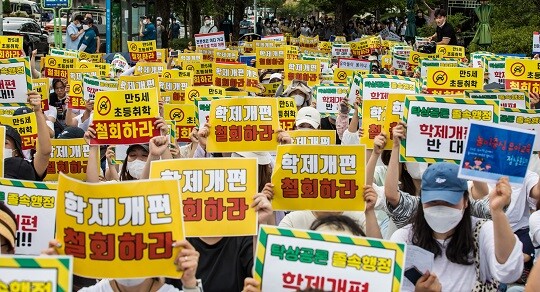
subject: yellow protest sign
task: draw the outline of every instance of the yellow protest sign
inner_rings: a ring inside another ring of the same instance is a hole
[[[291,60],[298,60],[299,50],[297,46],[287,45],[285,48],[286,59]]]
[[[320,41],[318,45],[318,49],[325,52],[326,53],[330,53],[332,50],[332,42],[324,41]]]
[[[169,69],[165,69],[164,71],[163,69],[162,77],[167,78],[192,78],[194,75],[193,71],[189,70],[185,70]]]
[[[151,178],[167,179],[172,178],[180,180],[180,186],[182,193],[182,202],[185,226],[185,233],[187,237],[216,236],[243,236],[256,234],[257,228],[257,216],[255,210],[249,207],[252,203],[254,195],[258,192],[257,173],[258,168],[256,158],[215,158],[213,159],[183,159],[181,164],[171,160],[152,161],[150,174]],[[225,223],[228,228],[223,228]]]
[[[94,63],[99,63],[103,62],[103,59],[104,53],[100,53],[92,54],[84,52],[80,51],[82,52],[79,52],[79,59],[81,60],[85,60]]]
[[[299,46],[302,48],[310,48],[314,49],[318,47],[319,39],[319,37],[318,36],[312,37],[308,37],[301,35],[300,34],[299,41]]]
[[[44,65],[45,69],[44,76],[50,78],[62,78],[67,79],[68,75],[68,71],[72,69],[78,68],[78,59],[70,57],[50,56],[51,55],[43,57],[41,61]]]
[[[273,47],[271,48],[256,48],[256,58],[257,62],[256,65],[257,69],[283,69],[285,62],[285,56],[286,50],[282,47]]]
[[[0,103],[7,104],[22,105],[26,105],[27,101],[27,92],[32,89],[30,67],[28,58],[24,58],[20,58],[4,59],[0,59]]]
[[[320,82],[319,78],[320,74],[321,62],[318,60],[285,60],[284,81],[284,85],[288,85],[294,80],[301,80],[307,82],[308,86],[317,86]]]
[[[155,128],[154,123],[159,115],[158,98],[158,92],[156,87],[150,89],[128,90],[106,91],[97,92],[94,105],[93,122],[97,134],[96,138],[91,140],[91,145],[141,144],[146,143],[153,137],[161,135],[159,129]]]
[[[248,92],[257,94],[262,92],[262,90],[259,84],[259,79],[258,70],[255,68],[250,66],[246,66],[245,85],[244,89]]]
[[[186,104],[194,104],[195,99],[198,98],[202,97],[221,96],[225,96],[225,89],[220,87],[214,86],[191,86],[193,87],[188,87],[185,92],[186,92]]]
[[[165,100],[166,103],[185,103],[185,91],[188,87],[193,85],[193,78],[167,78],[159,77],[159,88],[167,92],[171,92],[173,98],[169,100]]]
[[[275,96],[277,91],[281,84],[281,82],[275,82],[273,83],[264,83],[260,84],[262,85],[264,89],[262,93],[262,96],[269,97],[273,97]]]
[[[8,125],[14,128],[21,135],[22,145],[22,150],[27,150],[35,148],[38,133],[37,124],[37,119],[35,113],[31,113],[14,116],[0,116],[0,125]]]
[[[534,93],[540,93],[540,60],[515,59],[511,59],[507,58],[505,62],[505,87],[508,89],[518,89],[527,90]]]
[[[360,142],[361,144],[365,145],[367,149],[373,149],[374,146],[373,141],[375,137],[381,133],[385,118],[386,114],[386,110],[387,100],[375,100],[367,99],[363,100],[362,107],[362,127],[365,131],[363,136],[361,137]]]
[[[159,74],[146,74],[148,75],[136,76],[120,76],[118,82],[118,89],[127,90],[140,89],[144,89],[157,88],[159,83]]]
[[[99,77],[90,76],[85,74],[82,81],[83,89],[83,97],[85,101],[91,100],[93,101],[95,97],[95,93],[99,91],[107,91],[116,90],[118,85],[118,80],[114,79]]]
[[[214,63],[210,62],[198,62],[196,63],[188,63],[184,67],[184,69],[189,70],[194,72],[194,79],[193,81],[195,86],[199,86],[212,85],[213,83],[213,79]]]
[[[73,258],[66,256],[38,256],[16,255],[2,255],[0,258],[0,288],[4,291],[72,291],[73,263]]]
[[[150,61],[154,61],[157,59],[156,44],[156,40],[151,40],[149,41],[127,41],[129,54],[132,61],[136,62],[141,60]]]
[[[382,45],[380,37],[376,36],[378,37],[371,37],[362,39],[358,41],[352,42],[350,43],[351,47],[351,52],[354,58],[360,58],[358,57],[368,56],[373,52],[379,49],[383,46]]]
[[[386,145],[385,150],[391,150],[393,143],[393,128],[401,121],[403,117],[404,109],[405,94],[390,94],[386,106],[386,114],[384,120],[383,130],[387,135],[387,141]]]
[[[52,47],[51,47],[49,51],[49,54],[52,56],[68,57],[73,58],[79,59],[80,53],[80,51],[76,50],[60,49]]]
[[[302,145],[336,145],[336,131],[332,130],[295,130],[293,131],[289,131],[288,133],[293,140],[293,144]]]
[[[135,71],[134,74],[137,75],[153,74],[157,74],[160,76],[162,75],[163,71],[167,68],[167,64],[162,62],[138,62],[135,67]]]
[[[190,62],[188,63],[197,62],[202,62],[203,60],[203,54],[201,53],[180,53],[179,55],[178,53],[178,58],[182,63],[185,62]]]
[[[82,82],[83,80],[83,76],[86,75],[98,77],[99,76],[98,72],[99,70],[95,68],[73,68],[75,69],[70,69],[68,73],[68,84],[71,84],[72,81],[78,81]]]
[[[365,183],[365,172],[364,168],[365,162],[365,146],[361,145],[348,146],[340,145],[280,145],[277,149],[276,165],[272,177],[272,182],[275,186],[272,206],[274,210],[351,211],[364,211],[363,187]]]
[[[427,67],[427,91],[431,94],[445,95],[462,94],[466,90],[479,90],[483,89],[484,77],[483,68],[470,68],[448,67],[443,68],[433,67]]]
[[[276,47],[276,42],[273,40],[254,40],[253,42],[255,51],[258,48],[271,48]]]
[[[252,53],[254,50],[254,43],[252,42],[244,42],[242,46],[242,47],[244,54],[248,53]]]
[[[392,55],[385,55],[381,56],[381,66],[388,69],[392,67]]]
[[[86,102],[84,98],[83,87],[83,83],[80,81],[71,81],[69,86],[69,90],[68,97],[69,95],[69,100],[67,103],[67,108],[72,109],[84,110],[86,107]]]
[[[43,111],[45,111],[49,110],[49,97],[50,93],[49,86],[49,79],[47,78],[35,78],[33,79],[32,80],[32,86],[33,90],[38,92],[41,96],[41,107]]]
[[[162,276],[178,278],[180,273],[174,264],[178,250],[174,249],[173,242],[184,239],[184,232],[178,180],[142,180],[134,184],[130,182],[123,182],[103,184],[95,184],[85,183],[60,174],[58,186],[58,200],[56,226],[57,238],[62,244],[58,251],[62,254],[72,255],[74,259],[74,273],[83,277],[96,278],[141,278]],[[139,268],[132,268],[135,263]]]
[[[197,126],[197,122],[195,113],[196,109],[195,104],[164,104],[164,119],[175,121],[177,137],[177,142],[191,142],[189,135],[192,132],[193,128]]]
[[[239,57],[239,52],[234,50],[230,50],[216,49],[215,51],[214,49],[213,61],[216,62],[237,62]]]
[[[157,53],[156,61],[158,62],[162,62],[167,63],[168,61],[168,49],[166,48],[162,48],[164,49],[156,49],[156,55]]]
[[[420,62],[421,59],[436,58],[441,58],[441,55],[437,53],[433,54],[428,54],[422,53],[415,51],[411,51],[409,55],[409,64],[412,70],[415,67],[419,66]]]
[[[333,82],[336,83],[347,83],[348,78],[352,78],[355,74],[355,70],[342,68],[336,68],[335,70],[334,68]],[[368,74],[369,71],[364,72],[360,73],[358,70],[359,74]]]
[[[228,99],[220,99],[211,101],[210,116],[210,123],[214,124],[208,138],[207,147],[207,152],[227,152],[250,151],[275,151],[277,144],[277,131],[279,128],[279,121],[275,114],[278,112],[278,103],[276,98],[232,98]],[[247,142],[257,142],[255,143],[245,143]]]
[[[213,60],[214,52],[215,48],[209,48],[197,47],[195,51],[203,56],[203,61],[211,61]],[[187,62],[183,62],[184,65]]]
[[[213,80],[213,85],[227,88],[228,87],[236,87],[242,89],[244,89],[246,85],[245,75],[246,75],[246,64],[227,64],[217,63],[214,65]]]
[[[464,58],[465,56],[465,48],[462,46],[439,45],[437,45],[437,46],[437,53],[443,58]]]
[[[107,63],[97,63],[79,62],[79,64],[78,68],[83,69],[97,69],[98,75],[96,76],[103,77],[109,77],[111,74],[111,64]]]
[[[280,128],[286,131],[290,131],[294,129],[296,120],[297,110],[296,104],[293,98],[278,98],[278,114],[279,118]]]
[[[22,57],[24,56],[23,49],[23,36],[18,36],[8,35],[4,36],[0,35],[0,59],[6,59]]]
[[[85,180],[86,177],[90,147],[83,138],[77,139],[51,139],[52,147],[51,155],[47,169],[47,174],[44,180],[47,181],[58,181],[58,179],[60,172],[70,177],[81,180]],[[97,160],[95,165],[99,165],[99,156]]]

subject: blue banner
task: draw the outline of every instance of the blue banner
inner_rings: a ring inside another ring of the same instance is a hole
[[[256,59],[256,56],[240,56],[239,61],[239,62],[247,65],[248,66],[255,67],[255,64],[252,64],[251,61]]]
[[[69,0],[42,0],[42,4],[43,8],[69,8],[71,5],[71,1]]]
[[[497,182],[500,177],[507,176],[511,183],[522,184],[527,170],[533,147],[535,137],[535,133],[531,131],[499,125],[490,125],[480,124],[472,122],[470,127],[465,150],[460,169],[459,177],[472,180],[488,182],[492,183]]]

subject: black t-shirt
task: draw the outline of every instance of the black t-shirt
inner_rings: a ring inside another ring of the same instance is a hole
[[[65,98],[64,98],[60,100],[55,92],[54,92],[50,94],[49,99],[49,104],[50,106],[54,106],[57,110],[57,119],[60,120],[65,120],[64,106],[65,104]],[[67,97],[67,92],[66,95]]]
[[[214,245],[209,245],[198,238],[189,238],[188,240],[200,254],[196,277],[202,280],[203,290],[207,292],[242,291],[244,284],[244,278],[252,276],[253,258],[253,237],[245,236],[247,237],[225,237]],[[183,289],[180,279],[171,279],[169,278],[165,281],[179,289]]]
[[[178,38],[180,34],[180,25],[176,22],[171,25],[171,37],[174,38]]]
[[[92,29],[93,29],[96,35],[96,37],[99,37],[99,32],[98,28],[94,25],[92,25]]]
[[[336,131],[336,145],[340,145],[341,143],[341,141],[338,134],[337,133],[336,125],[331,123],[330,122],[328,117],[326,117],[321,119],[321,123],[320,126],[321,130],[332,130]]]
[[[229,41],[229,36],[232,31],[232,24],[231,20],[227,19],[226,19],[222,21],[220,25],[220,30],[224,32],[225,37],[226,41]]]
[[[441,42],[446,36],[446,38],[450,38],[450,43],[449,41],[448,45],[457,45],[457,40],[455,31],[453,27],[447,22],[441,27],[437,26],[436,34],[437,34],[436,38],[436,42]]]

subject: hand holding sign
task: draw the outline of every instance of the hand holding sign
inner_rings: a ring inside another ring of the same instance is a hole
[[[36,91],[30,91],[28,94],[28,102],[33,111],[37,113],[38,112],[42,112],[41,107],[41,95]]]
[[[174,247],[180,247],[181,249],[174,263],[177,267],[177,271],[182,271],[183,273],[181,280],[183,287],[197,287],[197,279],[195,275],[197,268],[200,255],[190,243],[186,240],[174,242]]]
[[[510,204],[510,200],[512,191],[509,181],[508,177],[501,177],[498,181],[495,188],[491,193],[489,198],[490,206],[491,211],[502,211],[504,207],[508,206]]]

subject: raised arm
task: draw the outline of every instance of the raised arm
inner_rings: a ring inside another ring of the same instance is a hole
[[[505,264],[513,250],[516,243],[516,238],[511,228],[507,217],[503,209],[510,203],[512,190],[507,177],[501,177],[499,180],[494,191],[493,190],[490,196],[490,207],[492,218],[494,230],[495,256],[499,264]]]
[[[96,137],[96,133],[93,127],[89,127],[85,133],[84,137],[86,141],[90,146],[90,152],[89,154],[86,175],[86,181],[90,183],[99,183],[99,166],[97,162],[99,155],[99,145],[90,145],[90,140]]]
[[[399,150],[402,139],[405,139],[406,135],[406,125],[401,122],[400,124],[393,128],[393,144],[390,161],[388,165],[384,188],[387,201],[391,206],[395,207],[398,205],[400,197],[399,188],[400,163],[399,160]]]
[[[47,119],[44,114],[41,108],[41,95],[35,91],[28,92],[28,102],[32,108],[36,116],[37,121],[38,133],[36,152],[34,156],[34,166],[36,173],[39,177],[43,177],[46,173],[52,149],[51,139],[47,123]]]

